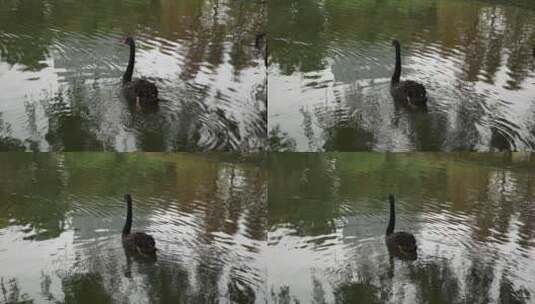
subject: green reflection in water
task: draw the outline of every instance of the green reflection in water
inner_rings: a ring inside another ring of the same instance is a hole
[[[268,225],[268,276],[271,301],[275,303],[394,303],[532,303],[535,295],[534,263],[535,249],[535,158],[530,154],[475,154],[332,153],[314,154],[300,153],[296,154],[273,154],[269,156]],[[396,230],[411,232],[415,235],[419,246],[418,261],[412,262],[390,259],[384,241],[388,212],[387,193],[394,193],[397,198],[397,219]]]
[[[271,149],[278,150],[292,148],[299,151],[491,151],[532,151],[535,146],[535,110],[533,103],[535,61],[532,50],[535,43],[535,1],[414,0],[408,1],[384,0],[343,1],[274,0],[269,2],[268,31],[270,35],[269,102],[269,128]],[[391,44],[392,39],[400,39],[402,46],[403,78],[416,80],[425,85],[429,96],[429,113],[419,115],[394,106],[389,90],[394,64],[394,50]],[[295,142],[295,145],[281,146],[281,142]]]
[[[267,180],[262,156],[169,154],[150,153],[146,154],[78,153],[47,154],[2,153],[0,157],[0,178],[3,182],[0,191],[0,276],[2,284],[1,302],[6,301],[10,303],[18,301],[81,303],[141,302],[180,303],[211,303],[215,301],[249,303],[265,298],[265,263],[262,257],[265,245]],[[125,216],[125,207],[122,197],[125,192],[131,192],[134,200],[134,228],[154,235],[159,249],[157,263],[127,259],[122,247],[120,235]]]

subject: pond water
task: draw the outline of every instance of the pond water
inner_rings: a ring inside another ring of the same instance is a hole
[[[534,303],[535,296],[535,157],[528,154],[401,154],[358,153],[284,154],[270,155],[268,166],[269,175],[268,206],[268,245],[266,253],[269,263],[268,274],[271,303]],[[408,231],[415,235],[418,246],[418,260],[410,262],[389,258],[384,238],[388,217],[388,193],[393,193],[397,199],[396,231]]]
[[[533,52],[535,45],[535,2],[528,0],[413,0],[409,1],[383,0],[343,1],[273,0],[268,3],[269,14],[268,25],[270,55],[268,75],[268,127],[271,150],[324,151],[501,151],[505,150],[532,151],[535,147],[535,58]],[[416,80],[425,85],[429,98],[427,113],[396,109],[389,91],[394,65],[394,50],[390,42],[397,38],[401,43],[403,69],[401,78]]]
[[[252,303],[266,297],[266,262],[264,258],[267,216],[266,211],[267,178],[262,159],[257,157],[241,157],[228,155],[154,154],[127,154],[95,153],[49,154],[1,153],[0,158],[0,258],[0,303],[106,303]],[[128,190],[133,196],[134,230],[144,231],[154,236],[158,250],[157,261],[128,260],[123,249],[120,236],[126,213],[123,196]]]
[[[72,303],[144,303],[355,303],[355,298],[370,303],[532,303],[535,299],[535,160],[532,154],[413,154],[346,153],[247,155],[209,154],[132,154],[86,153],[44,154],[4,153],[0,155],[0,270],[0,302]],[[125,218],[123,194],[130,191],[134,201],[134,229],[154,235],[159,250],[156,262],[126,258],[120,235]],[[390,258],[383,239],[388,215],[387,194],[392,192],[397,198],[397,230],[415,234],[418,246],[418,260],[409,262]]]
[[[265,144],[267,120],[266,75],[263,53],[255,47],[255,36],[265,28],[266,7],[259,1],[163,0],[154,1],[134,0],[91,1],[75,0],[19,1],[7,0],[0,7],[0,124],[0,150],[67,151],[91,150],[136,151],[262,150]],[[121,78],[128,62],[129,50],[122,42],[127,35],[135,36],[137,47],[134,77],[145,77],[156,83],[162,100],[159,109],[150,109],[139,112],[129,105],[120,94]]]

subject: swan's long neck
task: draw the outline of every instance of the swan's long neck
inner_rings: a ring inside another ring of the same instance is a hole
[[[125,224],[123,230],[123,235],[127,235],[130,234],[131,230],[132,222],[132,202],[130,196],[128,196],[126,197],[127,209],[127,215]]]
[[[391,194],[389,198],[390,204],[390,216],[389,223],[387,228],[386,233],[387,236],[393,233],[394,232],[395,224],[395,203],[394,198]]]
[[[128,65],[126,70],[123,76],[123,82],[130,82],[132,79],[133,72],[135,59],[135,45],[136,44],[132,43],[130,45],[130,55]]]
[[[395,63],[395,68],[394,73],[391,80],[393,84],[394,83],[399,83],[401,74],[401,56],[400,47],[399,45],[395,45],[396,54]]]

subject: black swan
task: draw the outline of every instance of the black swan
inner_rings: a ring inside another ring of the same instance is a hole
[[[137,253],[143,256],[150,257],[154,257],[157,250],[155,246],[155,241],[153,237],[145,233],[141,232],[131,232],[132,220],[132,199],[130,194],[125,194],[125,199],[127,206],[127,215],[125,224],[122,233],[122,240],[124,248],[131,252]]]
[[[398,257],[402,259],[411,260],[417,260],[417,247],[415,238],[412,234],[405,232],[394,232],[395,224],[395,201],[394,197],[391,193],[389,196],[390,206],[390,217],[388,226],[386,232],[385,239],[387,247],[391,255]]]
[[[131,101],[135,100],[138,111],[142,105],[154,105],[158,103],[158,92],[157,88],[155,84],[147,80],[143,79],[136,79],[132,80],[132,76],[134,67],[135,59],[135,43],[133,37],[127,37],[124,41],[124,43],[130,46],[130,53],[128,65],[122,79],[123,89],[123,93],[126,98]]]
[[[392,43],[396,50],[395,67],[394,73],[391,79],[391,94],[396,102],[412,107],[418,107],[425,108],[427,101],[427,96],[425,87],[421,84],[417,82],[410,80],[400,81],[401,71],[401,55],[400,44],[398,40],[393,40]]]

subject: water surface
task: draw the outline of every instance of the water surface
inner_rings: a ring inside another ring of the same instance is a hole
[[[223,155],[157,154],[131,154],[87,153],[47,154],[1,153],[0,161],[0,237],[0,303],[93,303],[253,303],[266,297],[266,264],[263,258],[266,230],[266,174],[260,158]],[[144,231],[154,236],[159,249],[156,263],[126,258],[120,236],[125,217],[125,204],[122,199],[124,192],[131,192],[134,202],[134,230]]]
[[[255,48],[255,35],[263,29],[266,14],[264,5],[259,1],[160,0],[65,1],[61,0],[39,1],[15,1],[7,0],[0,7],[0,124],[0,150],[67,151],[91,150],[136,151],[260,150],[264,147],[266,132],[266,75],[262,52]],[[138,112],[123,99],[120,93],[120,79],[127,65],[129,49],[121,43],[126,35],[134,36],[137,42],[137,53],[134,77],[145,77],[156,83],[162,100],[159,108]]]
[[[535,162],[532,154],[398,154],[356,153],[294,154],[282,153],[269,156],[268,225],[268,246],[266,254],[269,261],[268,274],[271,303],[535,303]],[[387,224],[388,192],[397,196],[397,230],[411,232],[416,236],[418,247],[418,259],[412,263],[390,258],[383,240]]]
[[[335,0],[319,1],[297,0],[274,0],[269,2],[268,30],[270,35],[270,58],[268,98],[270,102],[268,117],[271,149],[278,150],[318,151],[500,151],[504,150],[531,151],[535,148],[535,59],[532,51],[535,46],[535,2],[522,0],[515,1],[441,0],[383,1],[371,0],[353,1]],[[395,108],[389,90],[394,64],[394,50],[391,44],[392,39],[400,40],[402,47],[403,79],[414,79],[424,84],[430,97],[428,113],[418,113]]]

